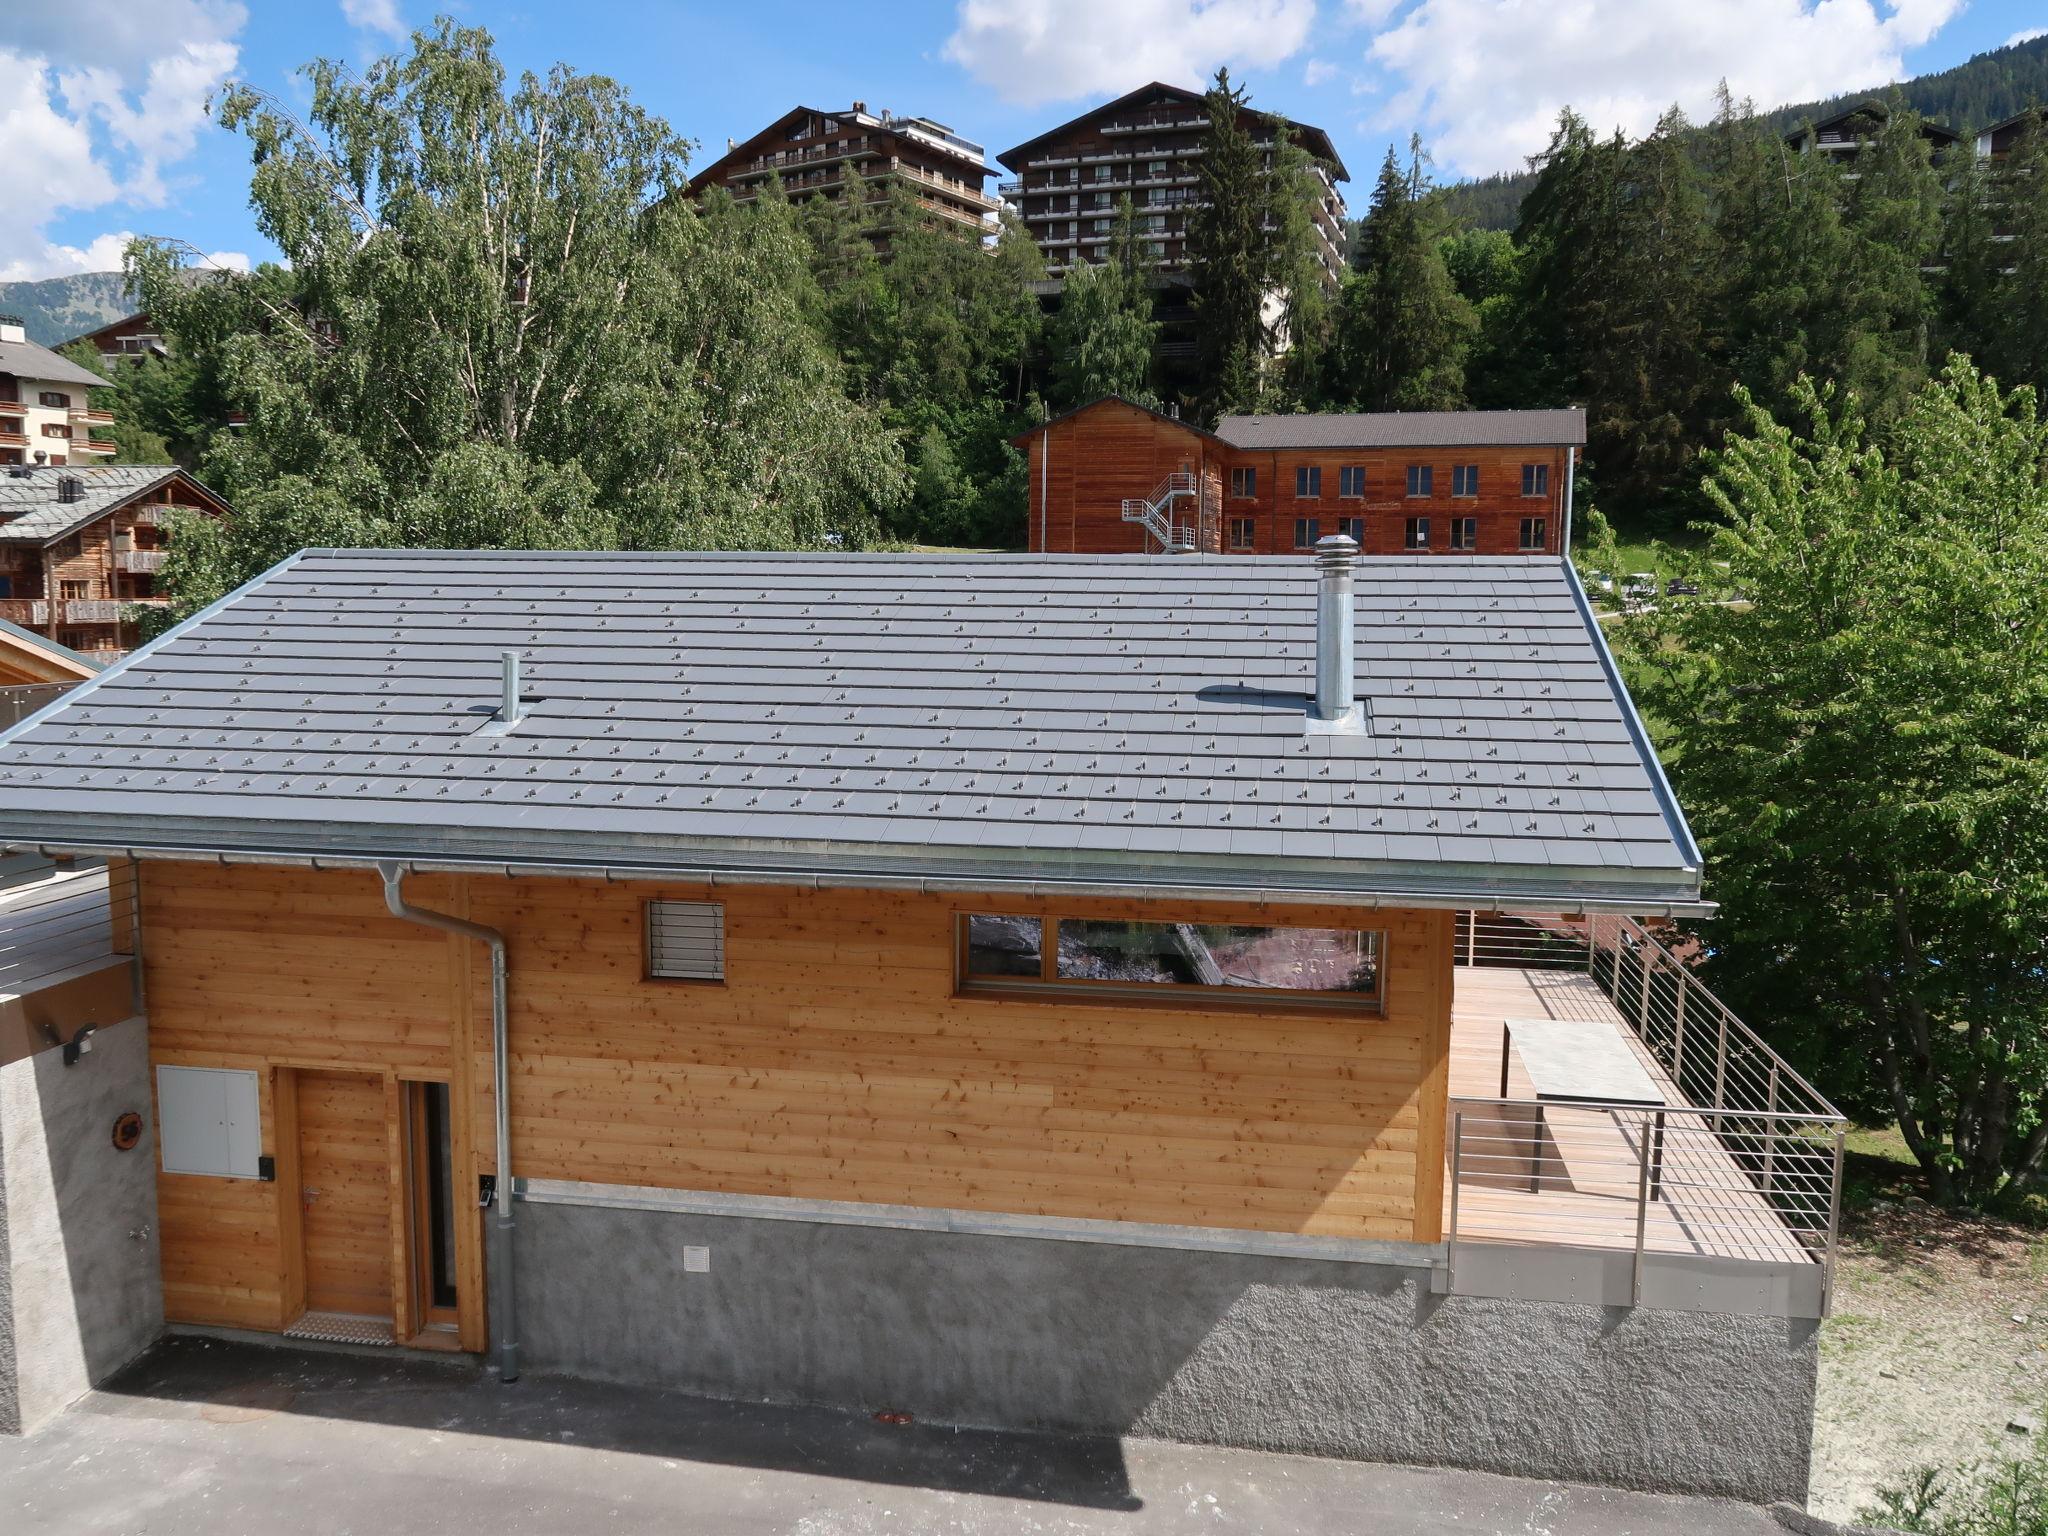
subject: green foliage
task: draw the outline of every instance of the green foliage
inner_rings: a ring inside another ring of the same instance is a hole
[[[1922,1470],[1903,1485],[1880,1487],[1874,1504],[1860,1513],[1860,1519],[1916,1536],[2048,1536],[2048,1443],[2037,1443],[2028,1455],[2002,1457],[1959,1471]]]
[[[1264,229],[1272,199],[1260,151],[1242,118],[1249,105],[1245,89],[1231,85],[1227,69],[1220,69],[1204,100],[1209,123],[1197,169],[1199,203],[1187,220],[1198,370],[1197,403],[1206,418],[1260,408],[1265,396],[1265,361],[1272,348],[1273,334],[1264,307],[1276,280],[1274,249]]]
[[[112,412],[114,423],[92,429],[92,435],[116,443],[117,449],[111,463],[135,465],[167,465],[176,461],[151,412],[143,408],[134,388],[147,364],[142,360],[105,364],[91,344],[81,340],[59,349],[61,355],[78,366],[109,379],[108,387],[93,387],[87,392],[90,408]]]
[[[1478,323],[1472,305],[1452,280],[1437,233],[1429,226],[1425,161],[1419,140],[1413,140],[1405,168],[1389,148],[1369,208],[1352,241],[1351,272],[1343,290],[1334,366],[1325,397],[1355,410],[1455,410],[1464,404],[1465,353]],[[1476,269],[1467,273],[1476,284],[1486,281]]]
[[[1105,262],[1078,266],[1068,273],[1061,305],[1048,336],[1052,365],[1052,403],[1056,409],[1070,409],[1111,393],[1156,408],[1159,402],[1151,387],[1152,358],[1159,328],[1154,318],[1153,268],[1137,230],[1130,199],[1121,200]]]
[[[1722,915],[1703,933],[1711,979],[1739,1011],[1773,1021],[1775,1043],[1807,1066],[1836,1101],[1872,1117],[1894,1119],[1941,1201],[1981,1202],[2017,1196],[2042,1183],[2048,1151],[2048,724],[2048,435],[2030,388],[2007,393],[1960,358],[1908,403],[1879,447],[1852,399],[1803,381],[1792,389],[1805,435],[1776,422],[1744,393],[1745,426],[1714,459],[1706,493],[1724,521],[1709,549],[1748,604],[1682,603],[1636,617],[1625,632],[1646,708],[1667,726],[1666,757],[1709,859]]]

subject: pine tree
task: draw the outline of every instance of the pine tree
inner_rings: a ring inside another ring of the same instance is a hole
[[[1868,418],[1888,423],[1928,378],[1933,299],[1923,270],[1935,263],[1940,249],[1942,186],[1917,114],[1894,102],[1880,132],[1861,145],[1842,181],[1845,260],[1835,277],[1828,303],[1819,309],[1815,375],[1856,393]]]
[[[1150,387],[1151,358],[1159,327],[1154,318],[1153,263],[1136,226],[1132,204],[1127,196],[1121,201],[1104,262],[1079,264],[1068,272],[1061,307],[1048,337],[1052,360],[1055,406],[1068,409],[1112,393],[1150,406],[1158,403]]]
[[[1197,169],[1201,205],[1189,215],[1188,238],[1198,369],[1197,398],[1202,413],[1211,419],[1226,413],[1258,408],[1264,390],[1264,365],[1274,339],[1263,309],[1273,281],[1270,243],[1262,226],[1270,204],[1263,156],[1243,120],[1249,104],[1245,90],[1231,85],[1227,69],[1220,69],[1204,101],[1209,123]]]
[[[1437,240],[1426,224],[1428,186],[1420,140],[1414,139],[1405,169],[1390,146],[1352,250],[1352,270],[1343,292],[1335,370],[1327,393],[1352,408],[1377,411],[1456,409],[1464,403],[1464,353],[1476,326],[1472,308],[1453,286]]]
[[[2031,384],[2048,391],[2048,119],[2037,118],[1992,173],[1990,192],[1994,228],[1990,242],[1995,278],[1988,308],[1992,319],[1986,349],[1990,365],[2007,384]]]

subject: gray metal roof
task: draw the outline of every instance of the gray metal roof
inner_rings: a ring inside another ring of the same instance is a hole
[[[0,544],[43,544],[61,538],[130,500],[183,473],[177,466],[93,466],[32,466],[25,475],[0,469]],[[84,492],[78,501],[66,503],[58,499],[58,481],[67,476],[81,480]]]
[[[1536,410],[1230,415],[1217,422],[1216,435],[1240,449],[1504,446],[1583,446],[1586,440],[1585,411],[1575,408]]]
[[[0,372],[31,380],[91,387],[107,387],[109,381],[94,373],[73,363],[46,347],[27,341],[0,340]]]
[[[23,627],[0,617],[0,636],[10,637],[47,653],[53,653],[90,671],[100,670],[106,663],[62,645],[40,633]]]
[[[1306,734],[1316,607],[1312,558],[612,554],[307,551],[112,668],[0,739],[0,843],[709,872],[736,877],[904,879],[961,890],[1011,883],[1538,899],[1654,908],[1698,900],[1698,856],[1642,738],[1576,581],[1560,561],[1410,557],[1359,562],[1356,669],[1370,724],[1361,736]],[[505,648],[524,655],[531,713],[511,731],[490,733]]]

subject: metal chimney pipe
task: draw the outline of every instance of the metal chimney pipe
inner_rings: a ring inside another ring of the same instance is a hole
[[[521,694],[521,680],[520,657],[516,651],[503,651],[501,655],[502,668],[500,720],[507,725],[516,723],[523,718],[524,710]]]
[[[1322,538],[1315,547],[1318,582],[1314,718],[1328,725],[1345,725],[1356,719],[1355,682],[1353,573],[1359,547],[1355,541],[1342,534]]]

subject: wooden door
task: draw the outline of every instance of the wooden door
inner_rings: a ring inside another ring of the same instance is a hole
[[[302,1070],[296,1074],[300,1193],[306,1310],[393,1318],[391,1171],[385,1085],[381,1077]]]

